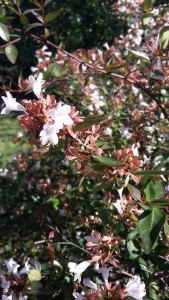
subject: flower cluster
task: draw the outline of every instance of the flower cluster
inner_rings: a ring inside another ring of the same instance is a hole
[[[26,261],[23,268],[18,271],[18,268],[21,266],[18,264],[13,259],[13,258],[8,259],[10,260],[5,260],[6,272],[1,272],[0,282],[0,286],[2,290],[2,300],[27,300],[28,298],[25,294],[27,283],[27,276],[30,272],[30,267],[28,261]]]
[[[74,108],[69,105],[56,102],[55,97],[47,95],[45,99],[41,92],[41,87],[44,82],[42,79],[42,74],[38,74],[37,81],[33,76],[29,76],[29,85],[33,90],[33,91],[38,98],[38,100],[22,100],[22,105],[15,100],[9,92],[6,92],[7,97],[1,97],[4,101],[6,106],[2,110],[1,114],[7,114],[11,111],[20,111],[24,112],[24,115],[17,116],[20,121],[21,125],[29,135],[29,140],[30,144],[40,144],[44,146],[49,143],[53,145],[57,145],[59,135],[64,139],[67,132],[65,128],[71,128],[73,124],[77,123],[82,120],[77,117],[78,112]]]

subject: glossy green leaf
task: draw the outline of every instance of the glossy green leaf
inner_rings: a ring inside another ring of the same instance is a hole
[[[160,34],[161,45],[164,49],[168,46],[169,40],[169,26],[165,26],[161,29]]]
[[[139,200],[140,202],[141,198],[141,191],[135,187],[130,184],[128,184],[127,187],[130,193],[137,202]]]
[[[20,17],[20,21],[21,23],[24,27],[28,27],[29,25],[29,21],[27,17],[22,14]]]
[[[44,21],[45,19],[45,23],[49,23],[48,22],[53,20],[57,18],[61,13],[62,12],[62,8],[46,15]]]
[[[138,231],[143,244],[144,249],[146,254],[148,254],[152,249],[164,224],[166,216],[164,212],[161,210],[157,208],[153,208],[152,210],[147,210],[143,212],[139,218],[138,223]]]
[[[98,162],[106,166],[111,167],[118,167],[122,165],[117,161],[109,157],[99,156],[93,156],[93,159]]]
[[[151,180],[147,185],[145,189],[144,188],[144,192],[146,196],[146,201],[150,202],[154,200],[156,197],[155,189],[153,184]]]
[[[127,242],[127,248],[130,254],[131,255],[135,258],[139,257],[141,254],[141,247],[139,242],[135,240],[131,240]]]
[[[108,119],[109,116],[113,114],[112,113],[111,111],[110,113],[106,114],[96,117],[90,119],[83,122],[78,123],[73,129],[74,134],[75,133],[81,130],[87,129],[88,128],[92,126],[93,125],[99,124],[100,123],[107,119]]]
[[[9,45],[5,47],[5,53],[7,57],[11,63],[15,64],[18,54],[18,51],[15,45]]]
[[[128,240],[133,240],[137,238],[139,234],[138,233],[138,228],[135,228],[131,230],[127,236],[127,240],[130,241]]]
[[[3,40],[8,41],[10,40],[9,32],[5,25],[1,23],[0,24],[0,36]]]
[[[36,0],[29,0],[29,2],[33,3],[35,5],[40,8],[41,8],[41,4]]]
[[[34,269],[31,269],[29,274],[28,275],[29,280],[32,281],[37,281],[41,279],[41,274],[38,270]]]
[[[32,24],[28,26],[25,30],[25,33],[34,28],[39,27],[44,25],[40,23],[32,23]]]

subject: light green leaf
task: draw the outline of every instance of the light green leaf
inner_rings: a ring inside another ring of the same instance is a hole
[[[166,26],[162,28],[160,32],[160,36],[161,44],[164,49],[168,46],[169,40],[169,26]]]
[[[83,122],[78,123],[73,129],[73,132],[76,133],[78,131],[86,129],[92,126],[93,125],[94,125],[98,124],[107,119],[108,119],[109,116],[113,114],[112,113],[111,111],[110,113],[106,114],[96,117],[90,119]]]
[[[150,11],[151,1],[152,0],[144,0],[144,11],[146,11],[148,13]]]
[[[150,60],[147,54],[143,52],[131,50],[132,49],[128,49],[129,51],[137,57],[143,60],[144,61],[149,62],[150,64]]]
[[[106,166],[111,167],[118,167],[122,165],[117,161],[109,157],[99,156],[93,156],[93,159],[98,162]]]
[[[53,20],[57,18],[61,13],[62,12],[62,8],[46,15],[44,21],[45,19],[45,23],[49,23],[48,22]]]
[[[5,47],[5,53],[7,57],[11,63],[15,64],[18,54],[18,51],[15,45],[9,45]]]
[[[33,269],[29,271],[31,272],[28,274],[28,277],[31,282],[32,281],[39,281],[41,278],[41,274],[38,270],[34,269]]]
[[[8,41],[10,40],[9,32],[5,25],[1,23],[0,24],[0,36],[3,40]]]
[[[166,216],[164,212],[161,210],[157,208],[153,208],[152,210],[147,210],[143,212],[139,218],[138,223],[138,231],[143,244],[144,249],[146,254],[148,254],[152,249],[164,224]]]
[[[152,13],[147,13],[142,16],[141,17],[143,25],[143,26],[147,26],[149,23],[149,18],[154,16],[153,15]]]

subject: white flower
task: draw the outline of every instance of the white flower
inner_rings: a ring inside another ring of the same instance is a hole
[[[27,260],[25,263],[25,265],[21,270],[19,273],[19,275],[24,274],[29,274],[30,272],[30,266]]]
[[[9,273],[12,273],[17,275],[18,277],[18,270],[17,270],[20,265],[16,263],[13,259],[13,258],[8,259],[10,260],[5,260],[5,263]]]
[[[32,89],[35,95],[38,97],[41,92],[41,86],[44,84],[45,80],[42,80],[43,76],[43,75],[44,74],[40,73],[37,78],[36,80],[34,77],[35,76],[30,75],[28,79],[29,81],[29,85]]]
[[[70,273],[74,273],[74,280],[75,282],[78,278],[79,283],[81,280],[81,276],[80,274],[85,271],[88,266],[90,266],[90,265],[92,262],[92,260],[88,260],[90,261],[84,261],[77,265],[76,263],[70,262],[68,264],[69,269]]]
[[[83,285],[85,285],[85,286],[90,288],[94,290],[97,290],[97,285],[93,282],[89,279],[91,278],[84,278],[83,281]]]
[[[50,124],[47,123],[43,125],[43,129],[40,133],[40,135],[39,133],[41,145],[45,145],[49,142],[53,145],[59,144],[58,143],[58,138],[57,134],[59,131],[58,126],[57,128],[55,124],[50,125]]]
[[[24,106],[17,102],[16,103],[16,98],[13,98],[10,92],[6,92],[7,97],[3,96],[2,97],[2,98],[5,103],[6,107],[2,109],[1,114],[8,114],[12,111],[25,111],[25,110]]]
[[[12,295],[7,296],[3,295],[2,296],[2,300],[12,300]]]
[[[85,292],[79,293],[74,292],[73,295],[77,300],[80,300],[87,299],[83,297],[84,293]]]
[[[90,236],[86,236],[83,238],[87,240],[87,242],[99,243],[98,242],[98,241],[94,236],[94,230],[92,230],[92,232]]]
[[[116,208],[119,214],[123,214],[123,208],[124,210],[126,203],[127,205],[127,200],[125,199],[119,199],[115,201],[117,202],[112,204],[116,207]]]
[[[62,106],[61,102],[59,102],[56,108],[49,110],[48,115],[49,116],[51,116],[55,121],[56,126],[58,129],[62,129],[63,127],[63,125],[72,125],[74,123],[72,119],[71,119],[69,115],[70,111],[70,105],[64,105]]]
[[[9,289],[10,284],[11,282],[6,280],[6,279],[3,278],[1,282],[1,288],[3,288],[3,293],[7,293]]]
[[[142,300],[142,298],[146,295],[145,288],[145,284],[140,281],[140,277],[138,276],[134,276],[134,278],[130,280],[129,281],[126,286],[125,291],[125,297],[131,296],[137,299],[138,300]]]
[[[108,281],[109,275],[109,273],[112,269],[112,267],[107,268],[105,267],[100,267],[98,271],[100,274],[101,272],[104,279],[104,281]]]
[[[23,297],[20,293],[19,300],[27,300],[28,298],[25,294]]]

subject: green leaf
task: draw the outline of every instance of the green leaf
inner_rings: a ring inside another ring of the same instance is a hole
[[[153,257],[152,255],[151,260],[154,264],[159,266],[159,268],[167,274],[169,274],[169,262],[165,259],[161,257],[157,256],[159,257]]]
[[[52,20],[56,19],[61,13],[62,12],[62,8],[46,15],[44,20],[45,22],[46,23],[47,23]]]
[[[168,241],[169,239],[169,223],[168,225],[167,220],[164,225],[164,229],[165,235],[167,239]]]
[[[161,81],[165,80],[165,78],[164,73],[158,70],[155,71],[150,73],[150,78],[157,80],[161,80]]]
[[[58,65],[54,63],[50,65],[50,66],[45,72],[43,76],[44,80],[47,80],[51,74],[52,75],[55,77],[59,77],[63,75],[63,71],[62,68]]]
[[[93,159],[98,162],[106,166],[111,167],[118,167],[122,165],[117,161],[109,157],[99,156],[93,156]]]
[[[33,23],[27,27],[25,31],[25,33],[34,28],[41,26],[43,26],[43,24],[39,23]]]
[[[149,62],[150,64],[150,60],[147,54],[143,52],[131,50],[132,49],[128,49],[129,51],[137,57],[143,60],[144,61]]]
[[[16,14],[20,16],[20,14],[17,10],[12,7],[8,5],[6,6]]]
[[[128,184],[127,187],[130,193],[137,202],[139,200],[140,202],[141,198],[141,191],[130,184]]]
[[[0,36],[3,40],[8,41],[10,40],[9,32],[5,25],[1,23],[0,24]]]
[[[31,295],[38,295],[43,294],[43,287],[40,281],[31,281],[29,286],[27,290],[27,293]]]
[[[144,249],[146,254],[148,254],[152,249],[164,224],[166,216],[164,212],[161,210],[157,208],[153,208],[152,210],[147,210],[143,212],[139,218],[138,223],[138,231],[143,244]]]
[[[154,176],[165,175],[169,175],[169,171],[163,171],[149,170],[144,170],[146,171],[141,171],[134,173],[134,175],[138,175],[150,177]]]
[[[41,8],[41,4],[36,0],[29,0],[29,2],[33,3],[35,5],[40,8]]]
[[[150,12],[151,0],[144,0],[144,11],[148,12],[146,13]]]
[[[162,184],[163,183],[161,183],[157,181],[156,182],[154,186],[155,192],[155,198],[158,199],[159,199],[164,196],[165,192],[165,190]]]
[[[9,45],[5,47],[5,53],[7,57],[11,63],[15,64],[18,54],[18,51],[15,45]]]
[[[127,242],[127,248],[130,254],[131,255],[135,258],[139,257],[141,254],[141,247],[138,241],[134,240],[131,240]]]
[[[161,29],[160,34],[161,45],[164,49],[168,46],[169,40],[169,26],[165,26]]]
[[[100,217],[104,225],[111,224],[112,224],[113,220],[112,222],[112,217],[111,216],[108,212],[107,210],[102,208],[100,211]]]
[[[149,24],[149,18],[153,16],[153,13],[147,13],[142,16],[141,17],[143,25],[144,26],[150,25]]]
[[[130,240],[135,240],[138,236],[139,235],[138,232],[138,228],[135,228],[133,229],[128,233],[127,238],[128,242]]]
[[[41,274],[38,270],[34,269],[31,269],[29,274],[28,275],[29,280],[32,281],[37,281],[41,279]]]
[[[145,189],[144,190],[146,197],[146,201],[150,202],[154,200],[156,197],[155,189],[153,184],[151,180],[147,185]]]
[[[106,114],[96,117],[90,119],[83,122],[78,123],[73,129],[73,132],[76,133],[78,131],[86,129],[92,126],[93,125],[94,125],[98,124],[107,119],[108,119],[109,116],[113,114],[112,113],[111,111],[110,113]]]
[[[44,8],[45,7],[53,0],[46,0],[44,4]]]
[[[162,206],[167,205],[168,207],[169,203],[169,200],[163,199],[156,199],[153,201],[151,201],[151,205],[158,206]]]
[[[21,23],[24,27],[28,27],[29,25],[29,21],[27,17],[22,14],[20,17],[20,21]]]
[[[114,180],[107,180],[107,181],[99,185],[95,188],[93,192],[102,191],[100,190],[106,189],[112,185],[113,181]]]

